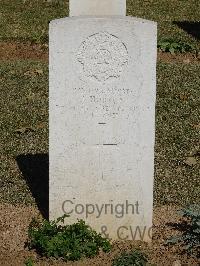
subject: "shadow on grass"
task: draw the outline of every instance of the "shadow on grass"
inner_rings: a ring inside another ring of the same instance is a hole
[[[180,28],[185,31],[189,34],[191,35],[198,40],[200,40],[200,22],[196,22],[182,21],[175,21],[172,23],[176,25]]]
[[[167,223],[166,225],[172,228],[181,232],[183,232],[187,231],[191,228],[190,223],[189,225],[187,221],[182,221],[178,223]]]
[[[17,156],[16,160],[21,171],[26,181],[35,200],[38,207],[38,208],[45,219],[48,219],[49,207],[49,161],[48,154],[37,154],[35,155],[30,154],[26,155],[21,155]]]

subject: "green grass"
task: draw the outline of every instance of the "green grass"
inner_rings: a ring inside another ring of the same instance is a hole
[[[200,124],[200,79],[199,75],[200,69],[200,64],[158,64],[158,71],[157,102],[156,108],[157,112],[156,126],[155,169],[155,187],[154,192],[155,200],[155,204],[160,204],[177,203],[183,205],[190,203],[198,202],[200,191],[199,184],[200,162],[200,158],[196,156],[197,164],[193,166],[186,165],[184,162],[186,157],[192,153],[199,151],[199,128],[192,126]],[[23,203],[33,203],[34,199],[24,178],[18,167],[15,159],[18,155],[25,154],[48,153],[48,70],[47,65],[38,62],[22,61],[15,63],[2,63],[0,67],[0,89],[1,93],[0,104],[1,109],[0,132],[0,145],[1,149],[0,158],[0,198],[0,202]]]
[[[52,2],[48,2],[44,0],[8,0],[0,0],[0,40],[18,40],[38,42],[39,43],[48,41],[48,22],[53,19],[68,16],[68,1],[64,0],[52,0]],[[174,24],[173,21],[199,21],[200,19],[199,13],[200,3],[198,0],[161,0],[153,1],[127,0],[127,11],[129,16],[135,16],[148,19],[153,20],[158,22],[158,32],[159,40],[163,39],[170,38],[194,45],[200,48],[200,46],[196,39]]]
[[[199,75],[200,71],[200,65],[168,64],[158,64],[158,78],[156,114],[156,144],[155,153],[156,157],[155,164],[155,203],[176,203],[185,205],[187,203],[198,202],[200,191],[199,183],[200,163],[198,156],[196,156],[197,164],[193,166],[186,165],[184,162],[188,155],[199,154],[200,146],[199,147],[200,128],[193,126],[200,124],[200,79]]]
[[[13,203],[18,202],[33,202],[33,199],[24,179],[18,169],[18,167],[15,159],[17,155],[24,154],[48,153],[48,71],[47,66],[36,62],[23,62],[13,63],[1,63],[0,72],[0,88],[1,92],[0,105],[1,110],[0,129],[0,145],[1,149],[0,156],[0,197],[5,200]],[[36,74],[40,70],[44,70],[44,74]]]
[[[26,41],[32,41],[38,43],[43,43],[48,41],[48,24],[50,20],[66,16],[68,13],[68,3],[65,1],[56,1],[48,2],[41,0],[35,0],[31,1],[29,0],[25,1],[21,0],[0,0],[0,40],[4,40],[11,41],[9,40]]]
[[[169,39],[179,40],[191,44],[195,45],[199,48],[199,42],[190,35],[183,30],[177,26],[172,22],[176,21],[183,22],[181,21],[196,22],[200,20],[199,10],[200,8],[200,2],[197,0],[154,0],[155,1],[128,0],[127,3],[128,15],[140,17],[152,20],[158,22],[158,38],[159,40],[171,38]]]

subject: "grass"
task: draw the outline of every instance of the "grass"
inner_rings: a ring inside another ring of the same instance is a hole
[[[183,0],[157,0],[151,1],[129,0],[127,1],[128,11],[128,15],[140,17],[152,20],[158,22],[158,40],[166,39],[170,39],[179,40],[186,43],[194,45],[200,48],[199,42],[185,31],[178,27],[174,22],[181,22],[185,21],[190,22],[199,22],[200,18],[199,14],[200,4],[199,0],[189,0],[191,1]]]
[[[199,156],[200,100],[200,79],[199,74],[200,68],[199,64],[163,64],[159,63],[158,70],[157,107],[155,161],[155,204],[162,204],[175,203],[183,205],[189,203],[198,202],[199,192],[198,180],[200,171],[199,162]],[[16,160],[19,155],[38,154],[46,154],[48,150],[48,68],[46,64],[34,61],[18,61],[11,63],[1,63],[0,70],[0,88],[1,92],[0,105],[1,109],[0,132],[0,201],[7,201],[13,203],[34,203],[34,197],[31,193],[27,183],[19,169]],[[41,1],[19,0],[0,0],[0,41],[30,41],[36,43],[48,43],[48,22],[53,19],[68,16],[68,1],[64,0]],[[198,22],[200,2],[196,0],[143,1],[135,0],[127,0],[128,15],[150,19],[158,22],[158,32],[159,40],[170,38],[200,47],[199,42],[191,35],[177,26],[174,22]],[[185,163],[188,156],[192,156],[196,163],[192,166]]]
[[[68,16],[68,1],[64,0],[53,0],[50,2],[43,0],[37,0],[33,1],[27,0],[0,0],[0,40],[7,41],[13,40],[20,41],[30,41],[38,43],[43,43],[48,41],[48,22],[53,19]],[[182,41],[182,42],[194,45],[199,49],[200,47],[199,42],[193,37],[174,23],[176,21],[181,22],[185,21],[190,22],[197,22],[200,20],[199,16],[200,2],[197,0],[167,0],[151,1],[129,0],[127,2],[127,12],[129,16],[135,16],[153,20],[158,22],[158,34],[159,40],[169,38]]]
[[[33,1],[27,0],[0,0],[0,36],[0,40],[13,41],[30,41],[38,43],[44,43],[48,41],[48,24],[50,20],[66,16],[68,13],[68,3],[65,1],[55,1],[50,2],[39,0]]]
[[[0,194],[1,200],[11,201],[12,203],[19,202],[33,202],[33,199],[26,183],[18,169],[16,161],[16,157],[21,154],[43,154],[48,152],[48,71],[47,66],[40,63],[22,61],[24,62],[12,63],[1,63],[0,72],[0,84],[1,96],[0,103],[1,109],[0,132],[0,144],[1,150],[0,157],[0,179],[1,185]],[[38,72],[42,74],[37,74]]]
[[[156,144],[155,151],[156,155],[155,168],[156,177],[155,182],[155,203],[161,203],[165,204],[171,203],[186,204],[194,202],[198,202],[199,198],[200,189],[199,185],[200,161],[198,156],[200,148],[199,143],[200,123],[199,119],[200,115],[200,79],[199,75],[200,69],[200,64],[192,65],[176,64],[158,64],[158,78],[156,114]],[[193,166],[190,166],[184,163],[186,159],[190,155],[195,157],[197,164]]]
[[[157,105],[156,136],[155,159],[155,180],[154,201],[156,205],[174,203],[183,205],[198,202],[200,191],[199,185],[200,161],[199,155],[200,101],[200,79],[199,74],[200,68],[200,64],[167,64],[159,63],[158,68]],[[42,63],[29,61],[12,62],[2,63],[0,67],[0,88],[1,94],[0,103],[1,109],[0,132],[0,145],[1,149],[0,158],[0,198],[0,202],[21,203],[34,203],[34,198],[31,193],[25,179],[20,171],[15,158],[20,155],[35,154],[46,154],[48,151],[48,70],[47,65]],[[197,162],[193,167],[188,165],[183,161],[189,156],[194,156]]]

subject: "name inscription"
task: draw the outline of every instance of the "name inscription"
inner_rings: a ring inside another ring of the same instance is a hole
[[[75,110],[79,110],[79,112],[89,113],[93,116],[98,113],[104,118],[109,117],[114,118],[122,115],[127,117],[127,118],[135,112],[137,107],[136,102],[136,94],[134,90],[129,88],[125,88],[107,87],[105,90],[105,87],[93,87],[89,88],[81,87],[74,87],[73,89],[74,95],[75,100],[76,98],[76,106],[71,107]]]

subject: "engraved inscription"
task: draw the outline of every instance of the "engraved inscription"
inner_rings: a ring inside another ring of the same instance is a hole
[[[127,118],[136,112],[137,106],[137,93],[132,89],[123,87],[119,88],[115,86],[110,86],[106,88],[106,91],[104,86],[99,87],[96,86],[92,87],[73,87],[75,102],[71,105],[76,109],[81,110],[81,112],[95,117],[100,115],[103,119],[108,118],[115,118],[119,116]],[[104,122],[103,120],[98,122]]]
[[[106,32],[100,32],[88,37],[81,45],[77,53],[77,59],[81,66],[84,77],[85,76],[92,79],[93,81],[97,81],[103,83],[108,81],[112,81],[120,77],[124,67],[128,62],[128,52],[126,47],[124,43],[117,37]]]

